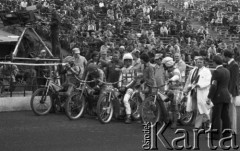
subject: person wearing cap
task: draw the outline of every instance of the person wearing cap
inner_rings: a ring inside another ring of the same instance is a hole
[[[124,46],[120,46],[119,49],[119,50],[121,53],[125,52],[125,47]]]
[[[162,64],[163,54],[159,53],[155,55],[154,60],[156,64],[154,68],[155,73],[154,75],[156,83],[156,86],[159,87],[163,85],[164,85],[165,81],[165,72],[164,68]],[[162,88],[159,89],[163,90],[163,86]]]
[[[172,119],[172,121],[171,128],[174,129],[177,127],[177,122],[178,116],[177,114],[178,110],[178,106],[177,104],[180,98],[181,98],[180,94],[181,90],[181,75],[180,70],[174,67],[175,61],[174,63],[173,58],[169,57],[165,57],[162,61],[162,63],[166,71],[166,77],[168,85],[168,94],[173,94],[174,96],[173,100],[171,100],[171,109],[172,115],[171,113]]]
[[[80,71],[81,70],[79,66],[76,66],[74,62],[75,62],[75,61],[74,57],[70,56],[68,56],[62,61],[67,64],[64,66],[64,70],[63,70],[58,73],[63,74],[65,74],[65,82],[61,85],[63,86],[63,90],[61,91],[66,91],[66,95],[69,96],[71,95],[74,89],[74,87],[78,86],[79,81],[75,78],[78,77],[79,77]]]
[[[75,60],[75,65],[79,67],[80,67],[80,73],[79,77],[81,78],[85,69],[86,65],[87,65],[87,61],[86,58],[80,55],[80,49],[78,48],[73,48],[72,52],[73,54],[73,56]]]
[[[204,58],[201,56],[195,56],[194,60],[196,65],[189,73],[188,77],[185,84],[183,91],[188,98],[187,102],[186,109],[189,113],[193,111],[197,115],[195,121],[195,125],[194,123],[196,129],[202,128],[203,124],[208,124],[206,125],[207,127],[210,123],[210,110],[211,109],[207,108],[206,103],[208,99],[207,97],[209,90],[211,82],[210,83],[212,75],[210,69],[205,67],[204,64]]]

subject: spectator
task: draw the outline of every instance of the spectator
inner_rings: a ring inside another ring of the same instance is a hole
[[[78,48],[73,48],[72,52],[73,54],[73,56],[75,60],[75,62],[74,62],[76,66],[80,67],[80,72],[79,76],[81,79],[85,70],[86,64],[87,66],[87,62],[86,58],[80,55],[80,49]]]
[[[22,0],[20,4],[21,10],[26,10],[27,6],[28,6],[28,2],[26,0]]]
[[[105,42],[104,45],[101,46],[100,51],[109,51],[107,50],[111,47],[108,45],[108,42]]]
[[[175,68],[179,69],[180,72],[182,77],[181,79],[182,81],[180,82],[184,83],[185,82],[186,68],[186,63],[182,60],[181,55],[180,53],[175,53],[174,56],[175,61],[174,59],[175,63]]]
[[[168,35],[168,30],[166,26],[166,24],[163,24],[161,28],[160,26],[160,35],[165,37],[166,36]]]
[[[35,68],[36,72],[37,84],[38,86],[42,86],[46,84],[46,79],[43,77],[49,75],[50,69],[49,67],[45,66],[36,66]],[[46,59],[47,54],[46,50],[42,49],[44,50],[41,50],[39,55],[36,58],[36,62],[42,64],[46,63],[46,61],[42,61],[41,59]]]
[[[156,84],[157,87],[163,86],[165,83],[165,79],[166,81],[165,76],[165,71],[163,66],[161,62],[162,62],[163,54],[159,54],[161,53],[157,54],[156,54],[154,59],[156,64],[154,68],[154,72]],[[164,90],[164,87],[159,88],[162,90]]]
[[[214,44],[211,44],[211,46],[208,50],[208,58],[210,59],[214,58],[212,57],[215,56],[217,52],[216,53],[216,48]]]

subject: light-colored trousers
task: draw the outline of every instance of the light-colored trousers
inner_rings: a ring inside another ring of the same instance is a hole
[[[236,103],[236,97],[232,97],[231,95],[231,103],[229,109],[229,113],[231,124],[231,128],[237,135],[237,118]]]
[[[133,93],[133,89],[129,88],[128,88],[125,95],[124,96],[123,101],[125,108],[126,114],[129,115],[131,114],[131,109],[130,105],[129,100],[131,97]]]

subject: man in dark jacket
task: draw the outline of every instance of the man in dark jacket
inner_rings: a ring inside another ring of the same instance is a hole
[[[224,56],[226,60],[228,63],[227,68],[230,72],[230,77],[229,86],[228,84],[229,91],[231,95],[231,102],[229,110],[230,111],[231,125],[232,130],[236,133],[237,133],[237,120],[236,103],[236,98],[239,94],[239,67],[236,61],[234,60],[233,55],[231,51],[225,51],[224,54]]]
[[[113,55],[113,57],[112,61],[109,62],[106,69],[106,81],[109,82],[117,82],[119,79],[121,72],[121,70],[123,66],[123,62],[119,59],[120,57],[120,55],[118,51],[115,51]],[[116,85],[113,86],[117,87],[117,83]]]
[[[228,87],[230,79],[230,73],[227,69],[222,66],[223,60],[221,56],[217,55],[218,56],[214,56],[213,60],[215,65],[217,65],[216,69],[213,72],[212,76],[211,85],[208,96],[209,100],[211,100],[214,105],[212,115],[212,125],[211,129],[213,130],[215,129],[219,131],[217,132],[212,134],[212,139],[219,140],[224,129],[230,129],[230,122],[229,111],[229,107],[231,100],[230,94],[228,90]],[[227,135],[229,134],[225,133],[223,135],[224,137],[229,136]],[[222,126],[222,131],[220,129]]]

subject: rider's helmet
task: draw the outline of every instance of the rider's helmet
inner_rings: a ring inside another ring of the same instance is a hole
[[[132,65],[133,59],[133,57],[131,53],[126,53],[125,55],[124,53],[123,60],[124,64],[128,66]]]
[[[170,68],[174,66],[174,63],[173,58],[169,57],[165,57],[162,61],[162,63],[165,69],[166,69]]]
[[[99,77],[98,66],[96,64],[92,63],[91,63],[87,66],[86,70],[88,74],[96,78]]]
[[[126,53],[125,55],[124,53],[123,60],[123,61],[126,60],[133,60],[133,57],[131,53]]]

